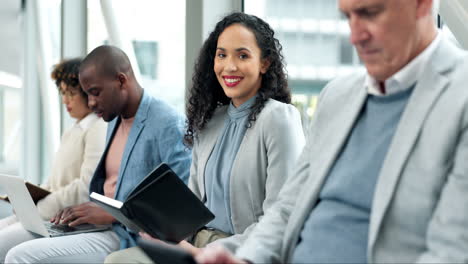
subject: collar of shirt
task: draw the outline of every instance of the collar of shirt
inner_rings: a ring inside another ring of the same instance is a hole
[[[250,114],[251,110],[251,106],[253,106],[256,100],[257,96],[257,94],[249,99],[237,108],[235,107],[232,101],[231,102],[228,108],[228,114],[231,119],[239,119],[244,117]]]
[[[435,39],[431,43],[428,47],[400,70],[385,81],[385,87],[386,93],[384,94],[381,92],[378,81],[376,80],[368,74],[366,75],[365,86],[369,94],[379,96],[383,96],[393,94],[407,89],[411,87],[420,77],[423,72],[425,66],[439,44],[441,39],[441,34],[442,33],[438,32]]]
[[[92,112],[89,114],[81,120],[75,124],[81,128],[81,129],[86,130],[90,127],[94,120],[98,119],[99,117],[93,112]]]

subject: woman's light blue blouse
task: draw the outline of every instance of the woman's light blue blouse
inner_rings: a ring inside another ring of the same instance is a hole
[[[222,131],[220,133],[214,148],[207,162],[205,174],[206,206],[214,213],[215,219],[206,225],[207,227],[214,228],[230,234],[234,233],[231,219],[230,200],[230,181],[231,169],[246,131],[248,122],[248,117],[251,111],[250,107],[255,103],[256,95],[237,108],[231,103],[228,108],[227,115]]]

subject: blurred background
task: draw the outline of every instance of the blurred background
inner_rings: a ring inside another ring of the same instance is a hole
[[[34,183],[42,183],[46,178],[62,132],[73,123],[60,104],[60,98],[50,76],[51,67],[63,58],[83,56],[99,45],[110,44],[120,47],[128,54],[142,86],[153,95],[165,100],[183,112],[185,92],[190,82],[194,60],[203,41],[219,19],[229,12],[241,11],[261,17],[273,27],[283,47],[294,104],[301,113],[305,129],[317,105],[317,97],[327,82],[340,75],[363,69],[358,57],[348,40],[349,30],[346,19],[338,11],[336,0],[88,0],[2,0],[0,9],[0,172],[19,176]],[[437,22],[442,32],[458,45],[466,49],[468,45],[468,0],[442,0],[439,16]],[[5,210],[6,204],[0,201],[0,218]]]

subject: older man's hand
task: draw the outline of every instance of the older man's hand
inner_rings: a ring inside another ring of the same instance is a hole
[[[208,245],[207,247],[203,248],[196,254],[195,258],[198,263],[203,264],[245,264],[249,263],[244,260],[237,258],[222,246],[217,244],[212,245]]]

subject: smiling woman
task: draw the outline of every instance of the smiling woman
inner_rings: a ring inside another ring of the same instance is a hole
[[[234,250],[247,238],[264,213],[276,200],[280,189],[288,179],[289,174],[304,145],[304,139],[299,112],[290,103],[290,92],[287,83],[280,43],[274,36],[274,32],[267,23],[257,17],[242,13],[232,13],[221,20],[205,42],[197,59],[187,107],[188,128],[185,135],[185,141],[188,146],[193,146],[189,186],[195,194],[215,214],[216,218],[187,241],[182,241],[179,245],[193,253],[210,243],[217,241]],[[145,263],[150,262],[136,247],[110,254],[106,259],[106,263],[122,262],[127,263]]]
[[[211,118],[216,108],[220,105],[227,105],[233,100],[234,105],[238,106],[243,102],[257,94],[252,110],[249,114],[249,123],[256,120],[256,116],[262,109],[269,98],[288,104],[292,101],[290,91],[287,83],[283,60],[282,47],[270,26],[258,17],[239,13],[234,13],[218,23],[215,29],[209,36],[202,48],[195,67],[195,72],[192,79],[194,85],[191,88],[189,102],[186,109],[189,122],[185,139],[188,144],[193,144],[193,134],[203,129],[206,124]]]
[[[222,87],[226,96],[230,98],[235,106],[238,107],[251,98],[257,93],[261,86],[262,76],[268,68],[269,64],[268,59],[262,58],[261,51],[256,42],[254,33],[245,27],[237,24],[227,27],[224,32],[219,36],[214,65],[214,70],[218,80]]]

